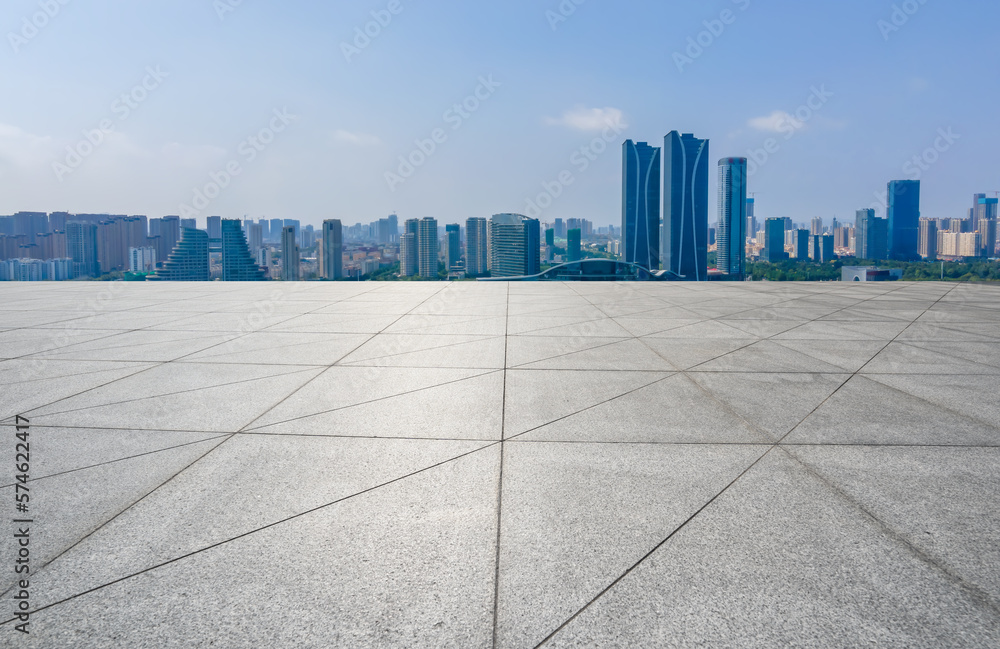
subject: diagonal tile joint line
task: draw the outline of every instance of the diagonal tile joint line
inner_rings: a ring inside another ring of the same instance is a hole
[[[588,609],[673,538],[677,534],[724,494],[728,492],[739,480],[760,463],[770,454],[781,446],[785,439],[843,388],[854,377],[865,367],[862,367],[843,382],[840,386],[790,430],[772,445],[763,454],[684,522],[671,532],[651,550],[626,570],[537,644],[534,649],[544,646]],[[958,287],[960,282],[942,295],[919,316],[912,321],[911,325]],[[895,337],[898,337],[908,329],[909,325]],[[862,509],[866,515],[875,518],[872,514]],[[883,526],[888,527],[885,523],[876,518]],[[889,340],[885,347],[894,342]],[[940,569],[935,563],[930,565]],[[905,547],[911,547],[908,543]]]

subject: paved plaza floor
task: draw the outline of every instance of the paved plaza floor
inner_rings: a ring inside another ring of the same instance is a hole
[[[207,284],[7,283],[0,290],[0,646],[45,648],[278,647],[560,648],[567,647],[999,647],[1000,643],[1000,286],[931,283],[315,283]],[[18,531],[30,526],[30,634],[16,632]],[[18,414],[30,437],[30,507],[19,514],[15,454]]]

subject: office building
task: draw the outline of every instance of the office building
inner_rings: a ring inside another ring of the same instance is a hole
[[[284,225],[284,221],[281,219],[270,219],[269,223],[270,241],[274,243],[280,243]]]
[[[890,259],[909,260],[918,258],[920,206],[920,180],[895,180],[888,183],[887,235],[888,255]]]
[[[512,277],[538,274],[540,270],[540,223],[535,219],[515,214],[497,214],[490,219],[490,267],[492,277]]]
[[[567,231],[567,250],[566,261],[569,262],[579,261],[582,257],[582,229],[574,228]]]
[[[865,209],[857,211],[856,222],[856,251],[855,256],[860,259],[871,260],[883,260],[887,258],[888,228],[888,219],[876,218],[874,209]]]
[[[817,263],[827,263],[835,260],[834,235],[824,235],[826,234],[816,235],[809,234],[809,249],[808,253],[809,259]]]
[[[745,256],[747,236],[746,225],[749,219],[746,213],[747,205],[747,158],[724,158],[719,161],[719,197],[717,243],[717,267],[720,272],[740,279],[745,273]]]
[[[660,261],[659,247],[660,243],[660,213],[661,149],[642,142],[636,143],[628,139],[623,146],[622,226],[624,251],[624,260],[647,269],[658,269]]]
[[[450,271],[453,269],[462,267],[461,240],[460,226],[457,224],[450,224],[445,227],[446,233],[446,246],[445,250],[446,260],[446,268]]]
[[[296,229],[294,225],[288,225],[282,227],[282,281],[299,281],[301,276],[300,273],[300,250],[296,233]]]
[[[810,239],[811,237],[810,230],[804,229],[791,230],[793,251],[792,258],[798,261],[808,260],[810,258],[809,253]]]
[[[425,278],[437,278],[439,266],[439,248],[438,225],[437,220],[431,217],[425,217],[419,221],[417,237],[417,253],[418,275]]]
[[[322,230],[322,260],[320,272],[322,278],[329,280],[337,280],[344,277],[343,266],[343,255],[344,251],[343,236],[343,227],[340,220],[332,219],[323,221]]]
[[[220,227],[222,259],[222,281],[233,282],[264,281],[266,277],[266,271],[257,265],[256,260],[247,243],[240,221],[226,219],[221,221]]]
[[[488,271],[488,247],[487,242],[488,222],[486,218],[474,217],[468,219],[466,223],[466,271],[468,275],[474,277],[486,275]]]
[[[567,226],[564,222],[562,218],[555,218],[554,223],[555,237],[565,239],[567,235]]]
[[[784,249],[785,233],[785,222],[783,218],[769,218],[765,220],[764,239],[764,243],[761,253],[761,260],[772,263],[785,260],[789,257]]]
[[[147,279],[154,281],[210,281],[209,254],[209,241],[207,232],[193,228],[182,228],[181,237],[174,249],[158,271]]]
[[[660,250],[662,268],[678,278],[690,281],[702,281],[707,279],[708,221],[708,181],[709,141],[696,138],[690,134],[683,134],[673,131],[665,137],[662,155],[663,181],[662,186],[663,222]]]

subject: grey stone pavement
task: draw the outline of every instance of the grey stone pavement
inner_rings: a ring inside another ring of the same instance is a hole
[[[482,283],[130,284],[0,284],[0,638],[2,647],[459,647],[999,647],[1000,633],[1000,287],[956,284],[634,284]],[[14,418],[18,413],[30,419],[31,634],[14,631]]]

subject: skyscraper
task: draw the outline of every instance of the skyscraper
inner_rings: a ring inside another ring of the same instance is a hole
[[[920,215],[920,180],[895,180],[888,183],[887,224],[888,256],[893,259],[909,260],[918,258],[919,223]]]
[[[937,259],[937,248],[938,232],[937,221],[930,219],[921,219],[919,223],[919,253],[922,259],[931,261]]]
[[[182,228],[180,239],[161,269],[146,279],[154,281],[210,281],[209,256],[209,240],[207,232],[193,228]]]
[[[267,273],[257,265],[254,256],[249,249],[240,220],[225,219],[221,221],[220,226],[222,258],[222,281],[234,281],[245,282],[252,281],[264,281]]]
[[[622,228],[624,260],[647,269],[659,269],[660,222],[660,186],[661,148],[651,147],[645,142],[636,143],[627,139],[623,146]]]
[[[701,281],[707,279],[708,215],[708,175],[709,141],[696,138],[690,134],[683,134],[673,131],[665,137],[663,152],[663,182],[662,187],[663,211],[663,224],[660,249],[662,268],[688,281]]]
[[[794,247],[793,258],[800,261],[809,259],[810,234],[810,230],[804,229],[792,230],[792,242]]]
[[[765,232],[764,246],[761,252],[761,256],[762,260],[772,263],[787,259],[788,257],[784,250],[785,230],[785,220],[782,218],[768,218],[765,222],[764,234]]]
[[[269,223],[270,241],[280,244],[284,222],[282,219],[270,219]]]
[[[720,272],[736,277],[742,277],[745,272],[745,255],[747,234],[744,229],[748,221],[747,211],[747,158],[724,158],[719,161],[719,202],[717,244],[717,267]]]
[[[209,234],[209,244],[211,249],[221,249],[222,245],[222,217],[218,216],[209,216],[206,221],[208,236]]]
[[[461,249],[460,226],[457,224],[448,224],[446,228],[446,266],[449,271],[454,268],[461,266]]]
[[[425,217],[419,221],[417,236],[417,251],[418,275],[425,278],[438,278],[439,248],[438,225],[437,220],[431,217]]]
[[[823,226],[823,221],[822,217],[815,217],[811,219],[810,236],[822,235],[824,231]]]
[[[97,234],[98,226],[92,223],[70,222],[66,224],[67,240],[67,257],[74,259],[74,276],[82,276],[97,277],[101,274],[98,259],[98,245]]]
[[[998,198],[987,198],[985,194],[977,194],[974,198],[974,206],[972,210],[972,231],[980,233],[981,244],[983,251],[983,256],[990,257],[996,255],[997,240],[998,202]]]
[[[300,250],[297,241],[295,226],[290,225],[282,227],[282,281],[300,281]]]
[[[467,274],[471,276],[482,276],[488,272],[488,250],[487,241],[488,221],[484,218],[474,217],[468,219],[466,223],[466,258]]]
[[[323,278],[329,280],[335,280],[343,278],[343,227],[340,220],[331,219],[323,221],[322,230],[322,240],[323,262],[320,271]]]
[[[870,260],[883,260],[887,258],[888,224],[888,219],[876,218],[874,209],[865,209],[857,211],[856,224],[856,258]]]
[[[755,214],[755,198],[748,198],[746,202],[747,216],[746,235],[748,239],[753,238],[758,231],[758,223]]]
[[[567,230],[567,252],[566,261],[569,262],[579,261],[582,257],[582,230],[577,228]]]
[[[418,257],[418,242],[419,220],[415,219],[409,219],[404,224],[404,231],[401,237],[400,246],[400,274],[404,277],[409,277],[416,276],[419,270]]]
[[[538,220],[515,214],[497,214],[490,219],[490,268],[493,277],[512,277],[538,274],[540,270],[540,224]]]

